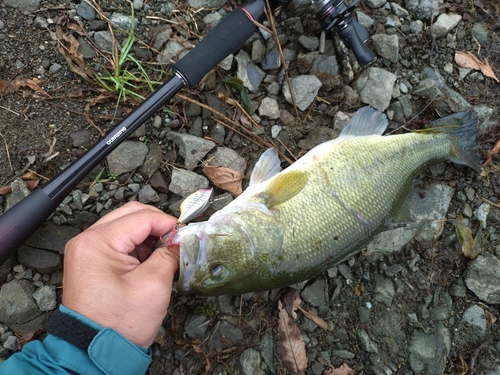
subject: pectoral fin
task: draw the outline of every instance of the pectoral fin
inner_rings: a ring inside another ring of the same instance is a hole
[[[267,197],[266,206],[268,207],[272,207],[290,199],[300,192],[306,184],[308,176],[306,172],[298,171],[291,171],[289,172],[283,173],[276,176],[263,191],[262,195]]]
[[[278,154],[276,150],[270,148],[263,153],[257,162],[251,175],[249,185],[257,184],[265,181],[269,179],[277,174],[281,171],[281,163],[279,159]]]
[[[341,132],[338,138],[374,135],[382,135],[388,125],[387,117],[382,113],[370,107],[363,107],[356,112]]]

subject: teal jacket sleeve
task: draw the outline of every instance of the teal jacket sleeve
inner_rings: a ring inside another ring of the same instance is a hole
[[[20,352],[16,353],[0,364],[0,375],[12,374],[37,375],[43,374],[58,375],[78,374],[87,375],[129,375],[145,374],[150,363],[151,357],[151,349],[147,350],[132,343],[118,332],[110,328],[103,327],[82,315],[75,312],[60,304],[59,311],[55,314],[56,318],[49,323],[49,333],[43,342],[36,340],[26,344]]]

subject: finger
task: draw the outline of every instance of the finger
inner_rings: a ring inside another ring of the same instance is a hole
[[[104,216],[90,227],[101,225],[117,219],[124,216],[143,210],[149,210],[157,212],[163,212],[155,207],[144,204],[136,201],[132,201],[127,203],[124,205],[112,211]]]
[[[145,278],[157,277],[161,282],[170,287],[173,282],[174,276],[179,267],[179,246],[172,246],[170,247],[164,247],[156,249],[153,253],[147,260],[134,270],[134,272],[143,273]]]
[[[125,253],[129,253],[134,250],[136,246],[141,244],[150,236],[158,237],[167,232],[172,230],[175,226],[177,219],[160,211],[145,209],[121,217],[114,220],[95,227],[89,235],[99,236],[110,247],[117,251]]]

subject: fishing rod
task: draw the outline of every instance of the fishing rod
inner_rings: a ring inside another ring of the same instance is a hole
[[[138,107],[110,131],[90,149],[47,183],[35,190],[0,216],[0,265],[4,263],[47,219],[65,198],[78,184],[89,173],[123,141],[136,131],[139,127],[153,115],[180,90],[186,86],[193,89],[201,80],[207,74],[229,55],[242,46],[257,30],[253,20],[258,21],[263,15],[267,0],[252,0],[245,5],[236,8],[219,22],[213,30],[193,49],[181,59],[173,65],[174,75],[155,91]],[[368,31],[353,18],[353,11],[359,0],[355,0],[351,5],[346,5],[344,0],[275,0],[292,14],[297,15],[307,12],[315,15],[324,30],[336,32],[349,48],[362,66],[371,64],[374,60],[374,55],[364,43],[368,38]]]

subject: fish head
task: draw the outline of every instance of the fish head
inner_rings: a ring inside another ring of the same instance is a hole
[[[225,215],[218,215],[206,222],[194,223],[180,229],[173,239],[173,243],[179,245],[180,257],[179,276],[176,287],[178,294],[194,294],[203,296],[236,295],[263,288],[253,283],[258,273],[269,273],[275,263],[273,257],[269,257],[266,249],[272,249],[281,248],[281,230],[276,226],[270,231],[274,234],[269,235],[269,229],[258,220],[249,221],[239,215],[229,214]]]

